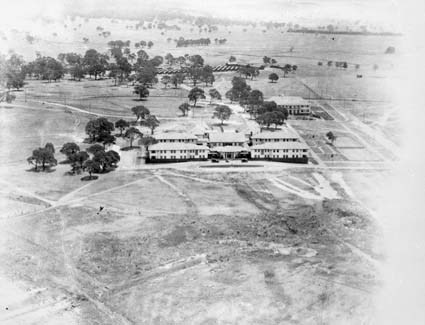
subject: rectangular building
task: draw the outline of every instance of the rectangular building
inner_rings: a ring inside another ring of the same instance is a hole
[[[269,143],[290,142],[294,142],[299,141],[299,137],[297,133],[293,130],[287,127],[285,127],[281,130],[277,131],[267,131],[258,133],[251,136],[252,144],[256,145],[264,143]]]
[[[268,142],[256,145],[254,145],[250,148],[251,154],[251,159],[260,160],[268,160],[285,162],[304,163],[308,163],[308,146],[303,143],[297,141],[295,142]]]
[[[242,147],[247,143],[247,139],[243,133],[237,132],[213,132],[209,133],[209,144],[210,148],[218,147],[231,146],[238,146]]]
[[[154,137],[158,142],[159,143],[192,143],[196,144],[198,140],[197,136],[192,134],[180,132],[165,132],[163,133],[155,134]]]
[[[185,143],[181,142],[173,143],[167,142],[163,142],[152,145],[148,148],[148,155],[147,162],[151,163],[172,162],[180,162],[194,160],[207,160],[209,151],[208,147],[204,145],[199,145],[192,143]]]
[[[278,96],[274,96],[268,99],[268,101],[274,101],[277,105],[278,107],[285,108],[288,110],[289,115],[310,115],[311,113],[311,107],[310,103],[301,97],[295,96],[288,96],[280,95]]]

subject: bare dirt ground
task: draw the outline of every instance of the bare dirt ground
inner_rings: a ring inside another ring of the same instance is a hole
[[[161,169],[142,172],[116,172],[87,185],[81,185],[72,191],[61,189],[62,195],[44,202],[32,201],[35,211],[19,215],[4,210],[2,217],[2,273],[15,281],[20,290],[31,289],[0,313],[3,324],[13,324],[32,319],[33,323],[44,324],[48,314],[56,315],[53,321],[79,320],[89,324],[100,322],[104,324],[169,324],[174,323],[197,324],[255,323],[262,324],[341,324],[357,324],[367,321],[372,312],[371,304],[374,291],[378,288],[379,265],[383,257],[376,242],[378,229],[371,215],[348,195],[344,174],[300,171],[224,173]],[[2,196],[19,204],[34,197],[31,192],[20,197]],[[98,214],[98,207],[103,206],[104,210]]]

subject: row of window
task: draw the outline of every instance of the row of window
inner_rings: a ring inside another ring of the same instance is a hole
[[[299,140],[296,138],[285,138],[283,139],[254,139],[253,141],[254,143],[269,142],[295,142]]]
[[[299,158],[304,157],[302,158],[307,158],[307,156],[305,155],[272,155],[253,155],[253,158],[281,158]]]
[[[188,156],[184,155],[177,156],[173,155],[171,156],[158,156],[157,160],[158,159],[203,159],[208,157],[205,155],[194,156],[192,155]],[[152,159],[156,159],[156,157],[152,157]]]
[[[162,154],[160,153],[166,154],[168,152],[173,153],[171,154],[179,152],[180,153],[193,153],[198,154],[198,151],[204,154],[205,150],[200,150],[196,149],[198,150],[152,150],[151,153],[153,154],[158,153]]]
[[[252,151],[257,152],[271,152],[275,153],[284,152],[307,152],[307,149],[255,149]]]
[[[198,140],[194,139],[160,139],[159,142],[163,143],[167,142],[171,142],[171,143],[175,142],[184,143],[194,143]]]

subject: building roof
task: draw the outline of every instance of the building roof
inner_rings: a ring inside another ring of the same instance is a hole
[[[197,139],[197,137],[193,134],[188,133],[184,132],[166,132],[162,133],[156,134],[153,136],[158,140],[177,140],[181,139],[186,140]]]
[[[149,146],[148,150],[150,151],[157,150],[209,150],[208,146],[202,145],[197,145],[193,143],[184,143],[176,142],[178,143],[173,142],[175,143],[159,143]]]
[[[213,148],[212,147],[211,151],[224,152],[230,153],[233,152],[249,151],[249,149],[241,146],[218,146]]]
[[[246,142],[247,140],[244,134],[245,133],[229,132],[212,132],[210,133],[209,134],[209,142],[216,143],[220,143],[233,142],[231,143],[238,142]]]
[[[250,138],[255,139],[260,139],[258,140],[267,139],[286,139],[291,138],[291,139],[295,138],[299,138],[298,134],[293,130],[287,127],[285,127],[281,130],[277,131],[268,131],[262,132],[255,134]]]
[[[301,142],[296,141],[294,142],[274,142],[264,143],[256,145],[251,146],[251,150],[258,149],[274,149],[272,150],[279,149],[279,150],[286,149],[309,149],[309,147],[305,144]]]
[[[267,101],[273,101],[278,105],[310,105],[310,103],[306,100],[301,97],[297,96],[288,96],[281,95],[277,96],[274,96],[268,99]]]

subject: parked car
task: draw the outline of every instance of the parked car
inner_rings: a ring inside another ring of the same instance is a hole
[[[210,160],[212,161],[210,162],[217,163],[219,162],[219,160],[214,158]]]
[[[248,161],[248,159],[246,158],[242,158],[241,161],[243,163],[247,163]]]

